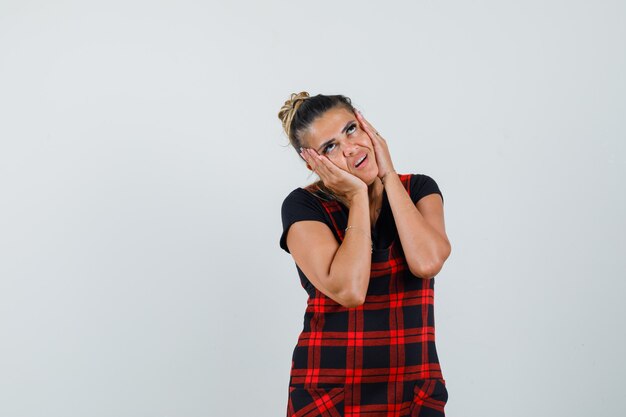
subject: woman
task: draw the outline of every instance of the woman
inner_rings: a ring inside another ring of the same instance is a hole
[[[443,198],[434,180],[426,175],[399,175],[395,171],[386,142],[344,95],[309,95],[304,92],[291,95],[278,114],[292,145],[321,180],[304,188],[298,188],[289,194],[282,205],[283,232],[280,242],[281,247],[292,255],[303,286],[309,295],[302,331],[293,354],[288,397],[288,416],[368,417],[443,416],[448,394],[438,361],[434,340],[433,295],[433,278],[441,269],[451,250],[444,226]]]

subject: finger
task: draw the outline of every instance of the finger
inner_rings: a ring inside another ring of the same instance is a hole
[[[320,154],[315,154],[314,158],[315,158],[317,165],[318,169],[317,173],[321,176],[326,180],[332,180],[336,179],[339,173],[336,171],[340,169],[334,165],[326,156],[318,155]]]
[[[318,160],[314,156],[314,152],[310,149],[305,149],[303,153],[306,158],[307,163],[312,171],[316,173],[318,173],[319,168],[320,164]]]
[[[314,164],[315,168],[314,170],[317,175],[321,178],[323,182],[327,183],[333,180],[336,174],[332,170],[332,168],[328,164],[335,166],[328,159],[327,157],[320,155],[315,151],[311,149],[308,150],[310,160]]]
[[[340,173],[342,170],[331,161],[327,156],[316,153],[318,152],[310,148],[310,153],[314,159],[318,162],[318,165],[323,166],[328,169],[331,173],[336,174]]]
[[[317,152],[310,148],[305,150],[308,160],[313,162],[317,165],[319,165],[319,163],[317,157],[318,156]]]
[[[386,141],[379,132],[369,125],[369,129],[370,129],[368,134],[370,137],[373,145],[375,149],[387,148],[387,144]]]
[[[338,178],[342,176],[342,175],[345,171],[340,168],[331,161],[328,157],[324,156],[320,156],[319,162],[321,163],[320,165],[324,167],[324,168],[328,173],[328,174],[334,176],[332,177]]]
[[[360,111],[356,110],[357,117],[359,121],[361,124],[363,130],[365,130],[368,135],[373,140],[371,141],[375,141],[381,138],[379,134],[376,130],[365,118]]]
[[[335,165],[329,158],[324,155],[321,155],[314,151],[311,151],[310,154],[316,162],[316,173],[324,183],[326,186],[333,187],[333,185],[338,183],[342,181],[342,178],[345,172]]]
[[[378,139],[384,141],[384,139],[382,136],[373,126],[360,112],[358,112],[360,117],[363,121],[365,125],[369,128],[370,132]]]
[[[310,170],[314,171],[314,169],[315,163],[310,156],[307,149],[305,148],[300,148],[301,150],[300,154],[301,158],[305,161],[307,166]]]
[[[361,122],[367,127],[374,132],[375,132],[375,130],[371,124],[364,116],[361,112],[357,110],[357,114]]]
[[[302,159],[306,162],[308,163],[308,159],[307,161],[308,156],[305,148],[300,148],[300,150],[299,154]]]

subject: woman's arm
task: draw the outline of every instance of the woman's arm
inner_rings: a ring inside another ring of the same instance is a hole
[[[342,244],[338,243],[328,226],[318,221],[300,221],[293,224],[289,229],[287,236],[287,244],[294,260],[305,275],[317,289],[338,303],[349,308],[363,304],[369,283],[371,264],[371,241],[369,221],[369,203],[366,189],[353,196],[351,200],[348,221],[349,228],[346,232]]]
[[[341,244],[338,244],[329,227],[319,222],[299,222],[291,226],[287,236],[287,244],[296,263],[315,287],[330,298],[346,307],[356,307],[364,302],[369,282],[371,263],[371,239],[369,217],[369,202],[367,185],[360,179],[338,168],[327,158],[310,149],[303,149],[301,155],[311,169],[319,175],[324,184],[346,200],[350,208],[348,218],[348,229]]]
[[[414,204],[394,169],[387,143],[363,116],[357,110],[356,115],[362,127],[368,134],[374,147],[380,177],[386,190],[407,263],[413,275],[423,278],[432,278],[439,272],[452,250],[445,231],[443,209],[443,203],[440,196],[434,195],[427,195]]]
[[[445,231],[442,198],[437,194],[431,194],[422,198],[414,205],[398,175],[390,171],[382,180],[385,187],[403,249],[409,268],[413,275],[423,278],[431,278],[438,274],[451,252],[451,247]]]

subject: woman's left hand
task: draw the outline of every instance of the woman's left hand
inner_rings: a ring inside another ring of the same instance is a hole
[[[370,138],[374,148],[376,160],[379,172],[378,173],[378,177],[382,179],[387,173],[395,172],[386,140],[380,135],[377,131],[363,116],[358,110],[355,110],[356,117],[360,124],[362,129],[367,133]]]

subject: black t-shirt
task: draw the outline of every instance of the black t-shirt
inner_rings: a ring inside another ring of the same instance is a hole
[[[280,247],[289,253],[285,238],[290,227],[294,222],[308,220],[319,221],[326,224],[333,230],[332,221],[317,198],[308,191],[298,187],[288,195],[283,202],[281,211],[283,230],[280,240]],[[387,248],[397,233],[386,193],[383,192],[383,205],[378,219],[372,232],[372,239],[375,249]],[[443,196],[436,182],[429,176],[422,174],[413,174],[411,178],[410,189],[411,198],[414,204],[425,196],[437,192],[443,200]],[[347,213],[347,208],[340,204]]]

